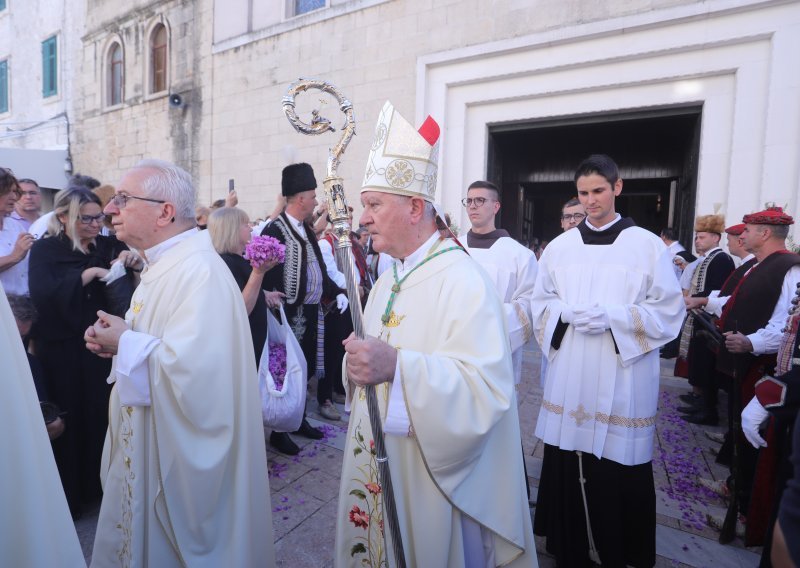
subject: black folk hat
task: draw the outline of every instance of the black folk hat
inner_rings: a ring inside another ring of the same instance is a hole
[[[306,191],[316,189],[317,184],[312,167],[306,163],[296,163],[285,167],[282,172],[282,195],[287,196],[291,196]]]

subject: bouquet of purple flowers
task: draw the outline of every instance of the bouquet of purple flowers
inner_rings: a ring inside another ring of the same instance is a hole
[[[282,391],[287,369],[287,355],[286,344],[274,342],[269,342],[269,371],[273,378],[277,390]]]
[[[244,258],[250,261],[251,266],[255,268],[267,262],[274,262],[283,263],[285,260],[285,245],[281,244],[277,239],[267,236],[254,236],[246,246],[245,251]]]

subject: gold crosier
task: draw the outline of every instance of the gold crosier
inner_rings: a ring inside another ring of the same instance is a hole
[[[331,95],[338,101],[340,109],[346,116],[340,139],[329,151],[327,163],[327,175],[323,182],[328,205],[328,213],[333,225],[334,247],[337,264],[344,269],[351,315],[355,336],[360,339],[364,339],[363,318],[355,266],[351,249],[349,212],[341,179],[337,174],[340,159],[355,132],[355,122],[352,104],[334,85],[321,80],[301,78],[290,86],[282,101],[283,109],[289,121],[296,131],[308,135],[316,135],[335,130],[328,119],[321,116],[317,110],[312,111],[312,119],[310,124],[302,121],[297,115],[295,109],[295,98],[297,94],[312,90],[317,90]],[[396,565],[401,568],[406,566],[390,473],[377,397],[374,386],[368,384],[365,388],[369,418],[375,444],[376,456],[381,483],[384,509],[384,518],[388,520],[389,532]]]

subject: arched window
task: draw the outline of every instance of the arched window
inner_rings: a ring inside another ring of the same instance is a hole
[[[117,42],[114,42],[110,48],[108,53],[107,76],[107,105],[110,106],[121,104],[123,99],[123,87],[124,67],[122,46]]]
[[[151,94],[161,92],[167,90],[167,32],[166,27],[162,24],[158,24],[153,29],[150,36],[150,80],[149,91]]]

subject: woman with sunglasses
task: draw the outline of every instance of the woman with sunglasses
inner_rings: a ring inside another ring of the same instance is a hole
[[[48,232],[51,236],[35,241],[30,255],[29,284],[31,297],[40,316],[33,335],[35,352],[45,368],[47,387],[53,401],[65,412],[66,429],[64,435],[54,442],[54,451],[70,509],[74,517],[80,516],[82,503],[91,503],[101,495],[99,476],[101,455],[107,427],[108,397],[112,386],[105,382],[110,372],[111,361],[96,356],[85,349],[83,337],[85,330],[97,320],[97,311],[101,310],[123,316],[135,283],[133,271],[141,269],[142,261],[116,238],[99,235],[104,220],[99,197],[82,188],[73,188],[58,193]],[[121,277],[108,286],[104,280],[114,263],[121,263],[125,270]]]

